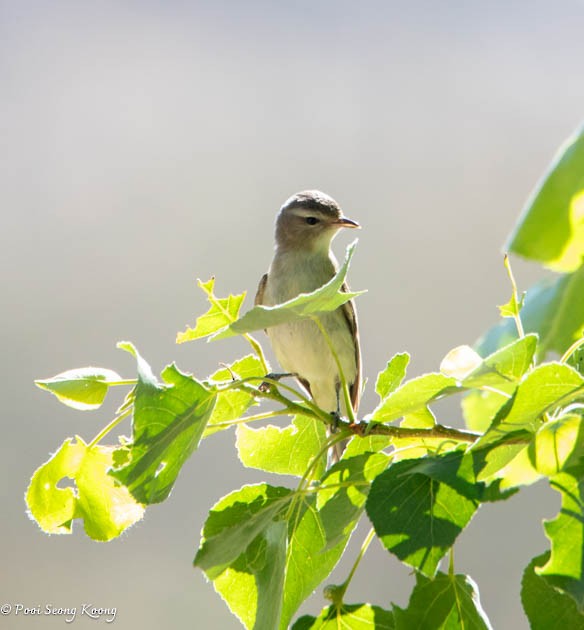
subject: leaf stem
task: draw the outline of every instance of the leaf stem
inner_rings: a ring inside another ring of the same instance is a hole
[[[109,386],[115,386],[132,385],[136,385],[138,381],[137,379],[122,379],[124,380],[116,381],[109,381],[105,383]]]
[[[293,415],[285,410],[275,410],[250,416],[242,417],[232,420],[214,423],[208,425],[209,428],[224,427],[234,426],[240,424],[262,420],[283,415]]]
[[[238,381],[234,381],[222,387],[216,388],[219,392],[235,388],[240,388],[245,390],[250,393],[249,389],[245,387],[249,383],[258,381],[268,383],[275,386],[272,390],[262,391],[258,389],[253,390],[254,395],[279,402],[286,408],[295,413],[301,413],[322,420],[329,425],[332,421],[331,415],[318,407],[311,399],[307,397],[297,390],[277,380],[272,379],[268,376],[250,376]],[[298,396],[306,406],[301,405],[284,396],[279,392],[278,388],[286,390]],[[288,413],[283,410],[282,413]]]
[[[295,497],[291,502],[287,513],[286,520],[290,520],[292,514],[296,507],[296,503],[298,499],[305,490],[305,486],[309,483],[312,472],[316,467],[321,457],[323,457],[331,446],[331,439],[329,436],[324,445],[312,459],[300,480],[296,489]]]
[[[518,290],[509,259],[509,255],[506,253],[504,257],[504,264],[512,286],[512,291],[514,307],[514,311],[513,316],[519,337],[521,338],[525,337],[525,334],[519,311],[521,303],[518,298]]]
[[[258,357],[262,365],[264,371],[267,373],[270,371],[270,367],[267,362],[265,355],[262,348],[260,344],[253,336],[248,333],[241,335],[247,340]]]
[[[88,444],[88,448],[92,448],[97,444],[114,428],[124,419],[131,414],[131,409],[127,409],[126,411],[117,416],[97,434],[93,440]]]
[[[491,386],[484,385],[479,388],[482,391],[491,392],[499,395],[508,399],[512,399],[512,395],[508,393],[502,391],[496,388]]]
[[[345,581],[341,586],[340,584],[341,597],[343,597],[358,567],[368,548],[373,540],[375,536],[375,531],[373,527],[372,527],[365,538],[358,555],[350,571],[348,576]]]
[[[350,397],[348,385],[338,354],[331,340],[329,335],[318,316],[313,316],[312,318],[319,328],[331,352],[337,366],[339,372],[345,405],[346,410],[349,418],[353,424],[355,421],[355,416]]]
[[[560,363],[566,363],[569,358],[582,346],[584,346],[584,336],[573,343],[565,352],[560,359]]]

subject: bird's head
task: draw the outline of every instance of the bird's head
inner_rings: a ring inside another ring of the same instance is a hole
[[[306,251],[328,251],[332,239],[341,228],[360,228],[358,223],[343,216],[342,210],[336,201],[324,193],[314,190],[298,192],[290,197],[282,206],[276,219],[276,248]]]

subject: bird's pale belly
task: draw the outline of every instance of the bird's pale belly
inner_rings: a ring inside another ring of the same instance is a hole
[[[327,342],[315,322],[308,320],[302,320],[293,323],[276,326],[267,330],[271,343],[279,363],[284,370],[294,373],[309,382],[314,400],[322,408],[328,411],[337,410],[337,388],[340,378],[338,367]],[[346,379],[349,384],[354,382],[356,374],[356,362],[354,341],[341,311],[320,315],[321,321],[339,358]]]

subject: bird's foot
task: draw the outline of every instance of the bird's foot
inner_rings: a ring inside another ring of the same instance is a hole
[[[338,430],[341,419],[341,415],[339,411],[332,411],[330,414],[332,419],[331,428],[331,432],[337,432]]]
[[[259,391],[264,392],[268,392],[272,386],[274,381],[278,381],[282,379],[282,378],[295,376],[295,373],[270,373],[265,376],[265,380],[259,385]]]

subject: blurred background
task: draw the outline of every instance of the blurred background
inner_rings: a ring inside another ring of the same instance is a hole
[[[233,629],[241,626],[191,563],[207,511],[221,495],[265,476],[240,467],[231,431],[210,438],[185,466],[167,503],[149,509],[144,520],[111,544],[94,543],[77,526],[72,536],[45,536],[26,516],[23,497],[30,475],[70,434],[90,440],[110,418],[123,392],[116,392],[100,412],[74,412],[33,386],[33,380],[85,365],[107,366],[130,378],[136,373],[132,357],[115,349],[116,340],[132,340],[157,372],[170,361],[202,377],[248,350],[239,340],[175,346],[175,335],[207,308],[194,281],[217,275],[217,293],[254,291],[271,258],[274,214],[290,193],[318,187],[337,199],[347,215],[363,224],[349,279],[354,289],[370,289],[358,302],[365,370],[371,381],[361,409],[369,412],[375,399],[371,383],[393,353],[406,350],[412,354],[409,376],[436,369],[449,348],[473,341],[498,318],[497,308],[510,294],[500,252],[526,198],[559,145],[583,117],[584,2],[580,0],[493,2],[372,1],[210,2],[162,0],[99,2],[0,1],[1,161],[2,379],[4,395],[0,466],[0,604],[117,607],[118,627]],[[540,522],[556,513],[560,501],[545,485],[536,485],[505,503],[484,506],[456,544],[456,568],[478,581],[483,605],[495,628],[527,628],[519,600],[521,573],[531,558],[548,547]],[[372,546],[351,585],[348,601],[406,605],[414,578],[382,549]],[[40,619],[0,616],[1,628],[63,627],[64,617]],[[515,261],[514,271],[523,289],[542,274],[536,266]],[[367,529],[361,529],[333,580],[343,580]],[[460,425],[458,406],[440,405],[443,423]],[[301,610],[317,613],[324,603],[319,591]],[[349,234],[334,242],[338,258],[342,258]],[[95,627],[95,621],[77,618],[75,627]]]

